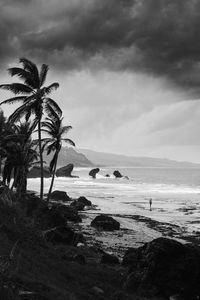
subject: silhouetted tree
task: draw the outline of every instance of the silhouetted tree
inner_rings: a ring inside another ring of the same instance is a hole
[[[55,175],[57,164],[58,156],[60,151],[62,147],[62,142],[68,143],[69,144],[75,147],[75,143],[70,139],[64,137],[69,131],[73,127],[69,126],[63,126],[62,123],[63,119],[62,117],[57,115],[53,110],[51,113],[51,118],[46,118],[45,122],[42,122],[43,129],[42,130],[50,137],[48,138],[43,139],[44,145],[43,143],[43,147],[47,146],[47,154],[48,156],[51,152],[55,152],[54,153],[53,157],[50,163],[50,171],[52,174],[52,178],[48,194],[48,202],[50,197],[53,186]],[[51,106],[48,110],[52,110]]]
[[[61,109],[53,99],[49,98],[49,94],[54,90],[58,88],[59,84],[55,82],[47,86],[44,86],[49,68],[46,64],[42,64],[40,71],[37,66],[32,62],[25,58],[21,58],[19,62],[22,64],[22,68],[18,67],[9,68],[8,71],[11,76],[18,76],[24,83],[18,83],[4,84],[0,85],[0,88],[13,92],[16,96],[3,101],[0,104],[9,104],[21,102],[23,104],[13,112],[9,118],[10,122],[17,122],[21,117],[25,117],[25,120],[28,121],[31,115],[35,115],[35,119],[38,125],[38,130],[39,152],[40,158],[41,180],[40,195],[41,201],[43,198],[43,188],[44,184],[43,167],[43,160],[41,138],[41,121],[44,111],[50,116],[51,111],[49,110],[50,106],[58,115],[61,115]]]

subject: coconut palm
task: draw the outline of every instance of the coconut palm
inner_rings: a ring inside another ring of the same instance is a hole
[[[47,149],[47,155],[48,155],[52,152],[54,152],[53,158],[50,162],[50,164],[49,168],[52,175],[52,178],[48,194],[48,198],[47,201],[49,201],[54,182],[55,175],[59,153],[62,147],[62,143],[64,142],[73,146],[75,146],[75,144],[71,139],[65,138],[64,137],[69,131],[73,127],[69,126],[63,126],[62,123],[63,119],[62,117],[57,115],[53,110],[51,113],[51,118],[47,117],[45,121],[41,123],[43,127],[42,131],[43,131],[50,137],[48,138],[43,139],[43,147],[47,146],[46,151]],[[52,110],[51,106],[48,110]]]
[[[55,101],[48,96],[51,92],[59,87],[59,83],[55,82],[47,86],[44,86],[46,79],[48,71],[48,65],[42,64],[40,71],[37,66],[32,62],[25,58],[21,58],[19,62],[22,64],[22,67],[9,68],[8,71],[11,76],[18,76],[24,83],[18,83],[4,84],[0,85],[0,88],[13,92],[16,96],[0,102],[0,106],[2,104],[22,103],[22,105],[14,111],[8,119],[12,122],[17,122],[20,118],[25,117],[25,120],[28,121],[31,115],[35,115],[35,119],[38,125],[38,131],[39,151],[40,159],[41,179],[40,196],[42,201],[43,197],[43,187],[44,183],[43,170],[43,160],[41,138],[41,121],[44,111],[50,116],[49,106],[59,115],[61,115],[61,110]]]
[[[4,152],[6,157],[3,172],[3,179],[4,183],[10,184],[11,177],[13,174],[13,181],[12,188],[15,186],[18,197],[21,198],[21,195],[26,192],[27,182],[27,176],[29,169],[36,161],[38,157],[38,154],[36,150],[37,146],[35,142],[31,140],[31,134],[34,129],[36,125],[36,122],[31,123],[28,122],[13,126],[15,132],[7,136],[5,140],[4,147]]]

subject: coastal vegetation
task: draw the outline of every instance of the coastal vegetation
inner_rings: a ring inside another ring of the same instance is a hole
[[[54,82],[49,85],[45,85],[49,68],[47,64],[42,64],[40,69],[31,61],[23,57],[19,61],[20,67],[12,67],[7,70],[12,77],[16,76],[22,81],[6,84],[1,84],[0,88],[12,92],[14,96],[2,101],[0,105],[5,104],[11,104],[20,103],[21,105],[11,114],[7,120],[4,116],[3,111],[1,111],[0,118],[0,135],[1,139],[0,146],[0,172],[1,170],[2,158],[4,162],[3,177],[4,183],[10,183],[11,175],[14,177],[13,185],[16,189],[19,196],[26,191],[26,179],[29,168],[35,163],[40,163],[40,176],[41,180],[40,191],[40,199],[43,200],[44,181],[43,166],[44,168],[43,153],[47,145],[47,154],[53,151],[54,155],[49,167],[52,174],[52,180],[49,191],[51,193],[53,185],[59,152],[63,141],[75,146],[74,142],[69,139],[64,139],[63,136],[72,126],[62,126],[62,111],[58,104],[50,96],[51,92],[59,87],[59,82]],[[37,125],[38,140],[32,140],[31,137]],[[49,139],[42,137],[42,131],[50,135]],[[44,122],[44,116],[46,116],[46,120]],[[32,123],[28,122],[31,118]],[[38,155],[39,161],[36,160]]]

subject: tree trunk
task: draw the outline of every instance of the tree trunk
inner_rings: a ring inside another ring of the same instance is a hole
[[[42,152],[41,137],[41,119],[39,119],[38,126],[38,133],[39,147],[40,163],[41,180],[40,193],[40,197],[41,201],[43,200],[43,196],[44,184],[43,166],[43,157]]]
[[[56,170],[58,157],[58,153],[57,152],[56,157],[55,164],[53,170],[52,178],[51,183],[48,194],[47,202],[49,202],[50,197],[52,190],[54,182]]]
[[[0,154],[0,180],[2,177],[2,158]]]

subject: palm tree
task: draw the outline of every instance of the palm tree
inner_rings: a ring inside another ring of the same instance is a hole
[[[47,117],[45,121],[41,123],[44,128],[41,130],[43,131],[50,137],[48,138],[43,139],[44,145],[43,143],[43,147],[47,146],[47,155],[49,155],[53,150],[54,154],[52,159],[50,162],[50,166],[49,168],[52,175],[52,178],[48,194],[47,202],[49,200],[53,186],[55,175],[59,153],[62,147],[62,142],[65,142],[75,147],[75,143],[70,139],[62,137],[70,131],[73,128],[70,126],[62,126],[63,117],[57,115],[54,111],[51,111],[51,118]],[[51,106],[48,110],[52,110]]]
[[[44,111],[50,116],[50,112],[49,107],[51,107],[57,114],[61,116],[62,111],[55,101],[48,96],[51,92],[59,87],[59,83],[55,82],[47,86],[44,86],[46,79],[48,71],[48,65],[42,64],[40,71],[35,64],[26,58],[22,58],[18,61],[22,64],[22,68],[19,67],[9,68],[8,71],[11,76],[18,76],[24,83],[18,83],[4,84],[0,85],[0,88],[13,92],[15,95],[15,97],[10,98],[0,103],[0,104],[10,104],[20,102],[23,104],[13,112],[9,118],[10,122],[17,122],[21,117],[25,117],[25,120],[28,121],[31,115],[34,114],[38,125],[38,130],[39,152],[40,158],[41,180],[40,195],[41,201],[43,198],[43,188],[44,184],[43,167],[43,160],[41,138],[41,121]]]
[[[36,150],[37,144],[31,140],[31,134],[36,126],[36,122],[31,123],[27,122],[26,123],[22,123],[19,125],[12,126],[15,131],[14,133],[7,136],[5,140],[4,147],[4,152],[6,157],[3,172],[3,179],[4,183],[10,184],[11,177],[13,174],[13,181],[12,188],[15,187],[17,194],[20,200],[22,194],[26,193],[27,181],[27,175],[30,167],[34,164],[38,157],[38,154]]]

